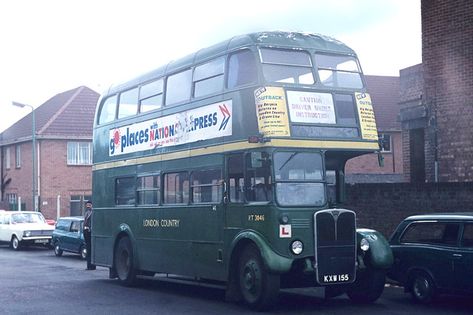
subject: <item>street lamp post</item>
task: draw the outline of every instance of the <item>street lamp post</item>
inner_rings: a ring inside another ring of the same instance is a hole
[[[32,115],[32,171],[33,172],[32,179],[32,203],[34,211],[38,211],[37,191],[37,187],[36,164],[36,131],[35,112],[34,107],[30,105],[16,102],[12,102],[12,106],[16,106],[21,108],[28,107],[31,109]]]

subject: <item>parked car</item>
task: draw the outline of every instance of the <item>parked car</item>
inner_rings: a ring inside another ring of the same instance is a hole
[[[55,255],[59,257],[62,256],[64,250],[65,251],[75,253],[80,255],[82,259],[86,259],[87,252],[83,232],[83,225],[84,217],[62,217],[57,220],[56,227],[52,235],[52,242],[54,250]]]
[[[9,243],[11,248],[15,250],[19,250],[21,246],[32,245],[42,245],[49,246],[50,244],[54,227],[47,224],[44,217],[40,212],[24,211],[0,211],[0,242]]]
[[[447,213],[445,214],[432,214],[411,216],[402,221],[392,236],[390,242],[394,257],[394,264],[387,276],[404,286],[406,292],[410,292],[417,302],[428,303],[439,294],[446,293],[473,294],[473,213]]]

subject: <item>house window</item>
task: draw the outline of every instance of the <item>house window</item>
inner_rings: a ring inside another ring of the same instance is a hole
[[[10,151],[10,147],[7,147],[5,153],[5,167],[7,170],[11,168]]]
[[[381,151],[382,152],[391,152],[391,135],[382,133],[381,133],[378,135],[379,139],[379,143]]]
[[[11,194],[7,194],[7,199],[9,204],[16,204],[17,202],[17,194],[13,193],[9,193]]]
[[[21,146],[19,145],[17,145],[16,148],[15,160],[15,164],[16,168],[20,168],[21,166]]]
[[[92,165],[92,142],[67,142],[67,165]]]

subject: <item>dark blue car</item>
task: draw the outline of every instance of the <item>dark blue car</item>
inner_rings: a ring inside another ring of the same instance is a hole
[[[446,293],[473,294],[473,213],[446,213],[442,214],[416,215],[406,218],[398,227],[392,236],[390,242],[394,257],[394,264],[388,276],[404,286],[406,292],[410,292],[416,301],[425,303],[429,302],[439,294]]]
[[[80,255],[82,259],[86,259],[87,254],[83,232],[83,225],[84,217],[63,217],[58,219],[55,229],[52,235],[52,243],[54,248],[54,252],[56,256],[61,257],[64,251],[75,253]]]

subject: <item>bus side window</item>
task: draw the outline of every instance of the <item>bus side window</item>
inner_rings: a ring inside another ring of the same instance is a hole
[[[138,111],[138,88],[135,88],[121,93],[119,98],[118,113],[118,119],[130,116],[136,115]]]
[[[230,201],[234,203],[244,203],[244,181],[243,154],[240,154],[229,157],[227,161],[228,165],[229,189],[229,193]]]
[[[124,177],[122,178],[117,178],[115,181],[115,205],[135,205],[135,181],[134,177]]]
[[[190,100],[192,81],[192,73],[191,69],[189,69],[170,76],[168,77],[167,81],[165,99],[165,104],[168,105]]]
[[[100,110],[100,114],[98,124],[101,124],[109,122],[114,120],[115,118],[116,107],[117,101],[117,95],[115,95],[108,98],[104,101]]]
[[[244,50],[239,52],[232,54],[229,59],[228,71],[227,86],[229,88],[234,88],[243,85],[257,82],[257,75],[256,68],[257,70],[254,54],[249,50]]]
[[[140,107],[139,109],[140,113],[146,112],[152,110],[161,108],[163,96],[163,79],[158,79],[160,80],[153,81],[142,86],[141,85],[139,98]]]
[[[160,203],[160,175],[152,175],[150,176],[145,176],[137,178],[137,204],[142,205],[155,205]]]
[[[194,71],[193,79],[194,89],[194,97],[199,97],[216,93],[223,91],[224,77],[224,73],[225,59],[221,57],[205,64],[196,67]]]
[[[272,185],[270,163],[270,159],[268,154],[264,152],[252,152],[247,154],[246,163],[246,177],[245,184],[246,200],[259,202],[272,200]]]
[[[164,175],[164,204],[188,204],[189,198],[189,174],[186,172],[180,172],[178,173],[169,173]]]
[[[222,190],[220,184],[221,186],[222,173],[220,169],[215,169],[211,170],[207,170],[193,171],[191,175],[191,190],[192,202],[196,204],[201,203],[217,203],[221,201],[221,194]]]

